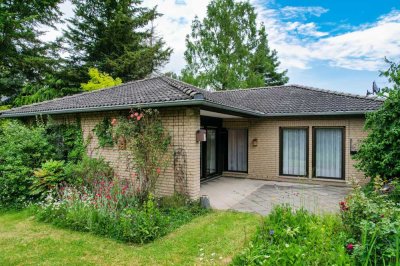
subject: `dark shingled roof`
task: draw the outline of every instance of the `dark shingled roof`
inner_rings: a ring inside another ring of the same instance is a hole
[[[236,102],[242,106],[259,111],[266,115],[300,114],[347,113],[363,113],[375,110],[379,108],[383,101],[381,98],[373,97],[368,97],[351,94],[319,89],[315,88],[298,85],[286,85],[279,86],[241,90],[234,90],[212,93],[219,94],[219,98],[223,103],[223,99]]]
[[[254,116],[295,115],[348,114],[360,114],[377,109],[382,103],[382,99],[359,96],[336,92],[328,91],[297,85],[292,85],[219,92],[212,92],[200,89],[194,86],[163,76],[159,76],[151,78],[130,82],[117,86],[96,91],[83,93],[3,111],[0,117],[7,117],[28,116],[42,114],[81,112],[124,109],[140,106],[148,106],[159,107],[171,105],[204,105]]]

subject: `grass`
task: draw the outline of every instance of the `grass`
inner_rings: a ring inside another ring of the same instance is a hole
[[[197,218],[168,235],[149,244],[143,245],[129,245],[109,239],[98,237],[91,234],[60,229],[50,225],[37,222],[27,211],[17,212],[0,213],[0,265],[63,265],[67,264],[102,265],[189,265],[211,264],[224,265],[229,263],[234,255],[242,250],[254,233],[261,220],[260,216],[254,214],[231,212],[213,212]]]

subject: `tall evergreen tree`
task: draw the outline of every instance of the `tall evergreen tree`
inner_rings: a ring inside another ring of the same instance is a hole
[[[17,94],[26,82],[37,82],[43,80],[46,73],[51,73],[57,61],[50,55],[55,47],[53,43],[44,43],[38,38],[45,32],[38,30],[42,26],[54,27],[54,23],[61,15],[58,5],[62,0],[31,1],[19,0],[2,0],[0,3],[0,96],[12,96]]]
[[[68,20],[70,24],[64,34],[64,39],[70,54],[71,64],[81,71],[83,66],[84,72],[77,73],[77,77],[81,77],[80,82],[87,81],[82,79],[81,73],[87,73],[87,68],[94,67],[115,77],[120,77],[123,81],[127,81],[142,78],[149,74],[163,64],[167,62],[172,51],[170,48],[166,48],[165,44],[161,38],[155,38],[154,32],[151,26],[153,20],[161,15],[157,12],[155,8],[149,9],[141,6],[141,1],[137,0],[71,0],[75,7],[75,16]]]
[[[253,6],[248,2],[236,2],[232,0],[214,0],[207,6],[207,15],[202,22],[196,17],[192,24],[192,33],[186,37],[186,45],[185,58],[187,65],[182,71],[182,80],[204,88],[208,87],[218,90],[225,90],[235,88],[244,88],[285,84],[288,80],[286,71],[278,72],[279,61],[275,50],[270,50],[264,24],[258,30],[256,20],[257,16]]]

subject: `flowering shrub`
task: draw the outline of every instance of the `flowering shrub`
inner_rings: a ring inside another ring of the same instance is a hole
[[[382,190],[383,186],[376,177],[375,188],[366,194],[359,186],[341,205],[341,216],[349,237],[347,241],[347,249],[357,262],[364,265],[368,265],[372,263],[383,264],[400,263],[400,205],[394,201],[390,199],[390,194],[386,193]]]
[[[52,223],[59,226],[76,230],[90,232],[128,242],[137,243],[144,243],[149,242],[164,235],[206,211],[200,208],[198,203],[192,203],[176,208],[160,207],[156,199],[150,194],[144,202],[139,201],[136,195],[136,186],[132,182],[125,180],[102,180],[95,183],[90,189],[84,186],[78,188],[69,186],[64,187],[58,190],[58,195],[54,198],[51,193],[43,203],[37,205],[35,209],[35,213],[38,220]]]
[[[343,228],[340,220],[337,216],[331,215],[318,216],[311,214],[304,210],[300,210],[293,212],[290,207],[281,206],[283,207],[277,207],[267,216],[258,230],[254,238],[249,245],[244,251],[234,258],[233,265],[345,265],[351,262],[350,257],[346,254],[346,250],[343,244],[345,235],[340,232]]]
[[[149,193],[154,193],[156,183],[159,177],[168,165],[172,156],[172,152],[170,149],[171,138],[163,125],[158,111],[153,109],[147,109],[140,111],[136,111],[132,110],[127,117],[113,118],[111,122],[116,139],[124,139],[126,142],[126,147],[130,154],[131,158],[134,158],[132,176],[138,180],[139,193],[141,198],[145,199]]]

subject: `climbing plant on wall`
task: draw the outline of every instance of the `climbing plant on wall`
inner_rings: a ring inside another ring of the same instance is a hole
[[[104,119],[97,124],[93,130],[97,137],[98,141],[99,147],[103,148],[106,147],[112,147],[114,144],[112,128],[110,120],[110,118],[106,117]]]
[[[114,118],[111,122],[116,139],[124,138],[126,142],[126,148],[129,154],[134,160],[134,168],[135,172],[133,176],[138,181],[139,189],[139,195],[142,199],[146,199],[149,193],[154,192],[157,181],[159,177],[165,170],[169,164],[172,157],[172,148],[170,150],[171,138],[168,132],[164,127],[158,111],[153,109],[146,109],[144,110],[131,110],[127,117]]]

